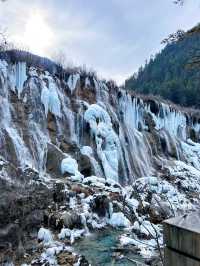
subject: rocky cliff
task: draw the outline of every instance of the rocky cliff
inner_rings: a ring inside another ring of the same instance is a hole
[[[34,67],[23,58],[14,62],[5,58],[0,61],[0,201],[0,251],[4,262],[21,262],[24,255],[28,254],[26,260],[29,264],[35,255],[39,257],[31,262],[37,264],[44,260],[51,264],[50,258],[61,264],[62,256],[69,256],[69,250],[60,242],[56,245],[51,240],[49,228],[56,234],[57,239],[69,238],[72,244],[74,239],[91,230],[109,225],[129,227],[132,225],[139,238],[144,237],[144,241],[155,240],[154,234],[146,229],[151,221],[156,227],[165,218],[186,210],[195,210],[198,206],[198,193],[200,189],[200,118],[199,113],[181,109],[169,103],[160,102],[156,99],[140,97],[129,93],[117,87],[113,83],[99,80],[94,75],[80,71],[65,71],[63,75],[49,71],[43,66],[34,63]],[[37,232],[40,227],[39,241],[51,242],[51,246],[45,249],[41,256],[35,241]],[[136,244],[131,237],[126,235],[121,238],[122,244]],[[78,265],[86,265],[82,257],[71,257],[72,261]],[[139,250],[148,253],[145,247],[140,245]],[[162,238],[162,229],[158,228],[159,238]],[[53,253],[48,256],[48,249],[53,249]]]

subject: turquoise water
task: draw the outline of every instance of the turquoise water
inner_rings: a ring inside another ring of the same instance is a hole
[[[108,230],[108,229],[97,233],[93,233],[89,236],[77,242],[74,247],[76,252],[81,254],[85,256],[87,260],[91,263],[92,266],[116,266],[114,265],[121,266],[130,266],[139,265],[124,258],[124,259],[119,260],[114,257],[114,253],[117,253],[112,249],[115,248],[119,243],[118,238],[121,233],[122,235],[122,231],[116,231]],[[132,252],[129,251],[128,253],[124,254],[128,258],[142,262],[142,259]]]

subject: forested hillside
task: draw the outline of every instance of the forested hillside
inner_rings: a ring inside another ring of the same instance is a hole
[[[125,83],[126,88],[129,89],[134,90],[140,93],[149,94],[159,95],[174,102],[185,106],[189,106],[199,108],[200,106],[200,67],[196,66],[192,67],[188,65],[199,52],[200,44],[200,32],[198,31],[192,34],[189,34],[181,40],[167,44],[165,48],[153,58],[143,67],[139,69],[138,73],[133,74]]]

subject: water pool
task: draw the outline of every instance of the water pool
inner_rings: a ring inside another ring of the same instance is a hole
[[[92,234],[77,242],[74,246],[76,252],[81,254],[84,255],[89,262],[93,266],[116,266],[114,265],[121,266],[129,266],[144,265],[142,260],[138,255],[131,251],[130,250],[126,252],[125,257],[124,259],[117,259],[117,256],[113,256],[116,254],[115,248],[117,248],[119,243],[118,238],[121,233],[122,235],[122,231],[114,230],[109,230],[107,229],[102,231],[93,233]],[[138,263],[138,264],[128,260],[127,257],[131,259],[131,260],[135,260],[142,263]]]

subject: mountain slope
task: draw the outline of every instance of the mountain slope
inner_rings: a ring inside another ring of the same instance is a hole
[[[124,245],[130,244],[134,246],[129,255],[138,253],[145,258],[158,258],[158,247],[155,238],[155,228],[159,242],[162,248],[162,229],[161,222],[168,217],[199,208],[200,178],[200,115],[148,97],[143,98],[116,87],[112,82],[103,82],[93,75],[78,71],[61,70],[52,62],[24,53],[8,53],[4,56],[6,60],[0,60],[0,259],[0,264],[7,265],[12,262],[18,265],[25,263],[29,265],[72,265],[89,266],[83,258],[74,254],[76,240],[88,235],[89,231],[94,232],[108,227],[110,235],[116,227],[132,229],[120,232],[119,244]],[[104,252],[99,250],[99,256],[105,256]]]
[[[200,31],[196,31],[192,34],[187,34],[183,39],[173,43],[169,44],[159,53],[144,66],[139,69],[138,73],[126,80],[125,85],[126,88],[138,92],[142,93],[147,94],[159,95],[176,103],[185,106],[200,107],[200,68],[188,68],[187,65],[191,60],[195,56],[199,50],[200,44]]]

